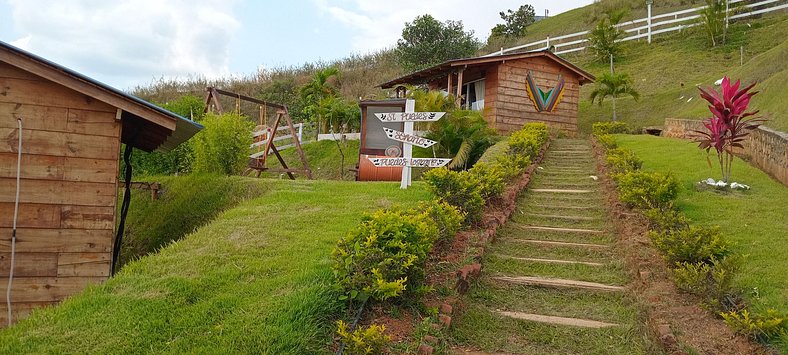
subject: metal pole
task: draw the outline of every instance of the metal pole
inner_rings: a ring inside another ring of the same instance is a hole
[[[614,67],[613,56],[614,55],[610,54],[610,70],[611,74],[614,74]]]
[[[546,49],[549,50],[550,46],[550,36],[547,36],[546,41]]]
[[[743,66],[743,54],[744,56],[743,46],[740,46],[740,66]]]
[[[651,44],[652,42],[652,2],[654,1],[647,1],[647,23],[648,29],[647,27],[648,34],[647,39],[648,37],[648,43]]]

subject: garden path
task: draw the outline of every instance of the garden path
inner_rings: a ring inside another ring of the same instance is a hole
[[[453,334],[457,352],[476,351],[502,353],[642,353],[647,351],[646,339],[633,298],[626,288],[628,280],[624,262],[617,251],[612,227],[607,219],[606,204],[597,175],[590,141],[576,139],[558,139],[553,142],[527,192],[520,197],[517,209],[508,223],[499,231],[495,242],[485,254],[481,279],[463,299],[466,306],[456,322]]]

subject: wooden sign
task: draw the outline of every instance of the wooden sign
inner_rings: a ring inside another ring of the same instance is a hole
[[[384,130],[388,138],[396,141],[419,146],[423,148],[427,148],[437,143],[437,142],[418,136],[411,134],[384,127]]]
[[[418,167],[433,168],[445,166],[451,161],[451,159],[435,158],[379,158],[367,157],[376,167]]]
[[[374,115],[383,122],[427,122],[438,121],[446,112],[392,112],[390,113],[377,113]]]

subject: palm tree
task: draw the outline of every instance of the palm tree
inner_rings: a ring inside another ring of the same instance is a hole
[[[593,104],[598,98],[598,103],[600,106],[606,97],[612,97],[613,103],[613,115],[612,120],[616,122],[616,99],[621,96],[626,95],[632,96],[636,101],[639,100],[640,94],[633,87],[628,75],[624,73],[606,73],[597,79],[597,87],[591,92],[590,99]]]
[[[339,71],[335,66],[322,69],[318,69],[314,74],[310,82],[300,88],[299,93],[302,100],[305,104],[304,110],[307,115],[313,116],[317,116],[318,122],[318,133],[323,127],[323,131],[328,131],[328,126],[327,122],[322,122],[322,116],[318,109],[321,101],[328,98],[337,96],[337,89],[328,84],[328,80],[332,77],[339,75]]]

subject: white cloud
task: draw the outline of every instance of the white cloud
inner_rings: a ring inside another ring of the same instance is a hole
[[[448,20],[461,20],[466,30],[473,30],[478,40],[486,40],[492,27],[501,21],[498,12],[510,9],[516,9],[523,5],[523,1],[505,0],[496,1],[462,0],[399,0],[395,2],[360,0],[313,0],[319,8],[344,25],[357,31],[351,42],[355,51],[371,51],[394,46],[400,37],[405,22],[410,22],[417,16],[429,13],[441,22]],[[559,0],[550,2],[547,7],[552,15],[577,7],[589,4],[594,0]],[[536,15],[544,15],[544,7],[535,6]]]
[[[23,37],[11,43],[31,52],[110,84],[124,88],[149,81],[155,77],[182,77],[197,74],[213,77],[229,73],[228,43],[240,26],[232,11],[235,2],[224,0],[127,0],[117,1],[83,0],[57,1],[9,0],[15,28]]]

